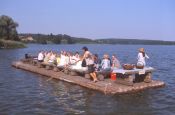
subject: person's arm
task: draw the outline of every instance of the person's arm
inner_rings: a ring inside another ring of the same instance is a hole
[[[103,68],[104,61],[102,59],[101,66]]]
[[[115,62],[113,60],[112,63],[111,67],[114,67],[115,66]],[[109,65],[110,65],[110,64],[109,63]]]
[[[145,52],[145,56],[148,60],[149,58],[149,57]]]

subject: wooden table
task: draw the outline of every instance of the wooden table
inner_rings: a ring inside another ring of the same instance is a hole
[[[135,68],[131,70],[117,69],[114,68],[112,71],[112,73],[116,73],[117,77],[116,82],[119,83],[127,85],[132,85],[137,82],[144,82],[148,83],[152,81],[152,73],[155,69],[152,67],[145,67],[142,69],[137,69]]]

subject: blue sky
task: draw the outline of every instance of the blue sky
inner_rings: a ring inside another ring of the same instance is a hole
[[[162,40],[175,41],[175,0],[0,0],[0,15],[7,15],[13,18],[17,22],[19,23],[18,32],[23,33],[38,33],[51,34],[49,33],[58,34],[66,34],[77,37],[85,37],[94,39],[101,38],[118,38],[141,39],[149,39]]]

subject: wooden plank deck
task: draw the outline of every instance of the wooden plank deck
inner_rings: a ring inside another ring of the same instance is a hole
[[[81,76],[73,76],[65,74],[62,71],[58,72],[51,70],[46,70],[46,68],[40,68],[34,65],[28,63],[24,63],[21,61],[17,61],[12,63],[12,66],[17,68],[32,72],[46,76],[56,79],[62,80],[68,82],[82,86],[90,89],[97,90],[106,94],[121,94],[133,92],[143,90],[147,88],[151,88],[164,86],[165,84],[164,82],[160,81],[153,80],[149,83],[143,83],[145,82],[138,83],[134,83],[134,85],[132,86],[128,86],[120,84],[115,83],[115,82],[110,79],[105,79],[104,81],[100,81],[95,83],[90,80],[85,78]]]

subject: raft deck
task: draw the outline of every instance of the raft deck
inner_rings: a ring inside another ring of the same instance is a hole
[[[156,80],[150,80],[152,81],[148,83],[144,82],[135,83],[131,86],[124,85],[117,83],[114,81],[110,79],[106,79],[103,81],[99,81],[95,83],[93,82],[89,79],[87,79],[81,76],[74,76],[68,75],[64,73],[61,71],[46,70],[46,68],[41,68],[35,65],[33,65],[29,63],[25,63],[21,61],[17,61],[12,63],[12,66],[17,68],[32,72],[46,76],[56,79],[57,79],[68,82],[82,86],[90,89],[97,90],[106,94],[122,94],[127,93],[134,92],[146,89],[147,88],[152,88],[164,86],[165,84],[164,82]]]

